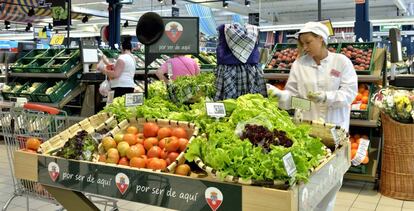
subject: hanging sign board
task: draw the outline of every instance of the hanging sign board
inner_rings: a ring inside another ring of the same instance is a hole
[[[51,39],[49,44],[52,45],[62,45],[64,41],[65,37],[65,35],[63,34],[57,34],[53,35]]]
[[[172,17],[179,17],[179,8],[177,7],[172,7]]]
[[[329,36],[333,36],[335,35],[334,30],[332,25],[331,20],[327,19],[329,20],[324,20],[320,21],[320,22],[328,27],[329,31]]]
[[[161,38],[155,43],[150,46],[149,52],[152,54],[199,54],[199,17],[162,17],[165,25],[165,31]]]
[[[248,22],[249,24],[259,26],[259,24],[260,18],[259,13],[249,13],[248,16]]]
[[[61,0],[47,0],[45,4],[49,5],[52,12],[53,24],[55,26],[63,26],[68,24],[68,2]]]

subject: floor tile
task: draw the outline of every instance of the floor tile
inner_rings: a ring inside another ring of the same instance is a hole
[[[352,200],[342,199],[337,197],[335,201],[335,206],[339,206],[346,207],[350,208],[354,202],[354,200]]]
[[[382,205],[378,205],[378,206],[376,210],[377,211],[401,211],[401,207],[392,206]]]
[[[358,208],[350,208],[349,211],[366,211],[366,209]]]
[[[384,196],[382,196],[379,202],[379,205],[387,205],[391,206],[398,207],[402,208],[403,200],[400,200],[391,198]]]
[[[378,204],[379,201],[382,195],[377,192],[372,190],[363,190],[363,192],[362,190],[358,196],[355,201],[362,202],[366,202],[371,203]]]
[[[5,205],[5,203],[4,202],[0,202],[0,209],[2,209]],[[15,205],[9,204],[8,209],[11,208],[15,207]]]
[[[358,196],[357,193],[355,193],[345,192],[341,190],[341,192],[340,190],[337,194],[337,199],[341,199],[350,200],[354,201],[357,197]]]
[[[121,206],[119,206],[121,210],[135,210],[133,211],[139,210],[143,208],[148,206],[148,205],[140,203],[128,202],[130,203],[127,203]]]
[[[359,201],[355,201],[352,206],[352,208],[359,208],[364,209],[368,211],[370,210],[374,211],[376,209],[377,205],[377,203],[371,203]]]
[[[339,206],[335,206],[334,209],[334,211],[347,211],[351,208],[347,207]]]
[[[414,211],[414,209],[407,208],[403,208],[402,211]]]
[[[403,208],[406,209],[414,209],[414,201],[404,201],[403,204]]]

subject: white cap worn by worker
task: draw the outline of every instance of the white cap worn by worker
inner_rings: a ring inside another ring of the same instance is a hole
[[[322,37],[326,45],[327,43],[328,45],[328,38],[330,34],[327,26],[319,22],[309,22],[304,25],[304,27],[295,35],[297,39],[298,38],[300,34],[311,32]]]

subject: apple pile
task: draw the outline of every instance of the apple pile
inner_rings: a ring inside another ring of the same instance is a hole
[[[351,106],[352,110],[367,110],[368,106],[369,99],[370,93],[369,89],[369,85],[364,83],[360,83],[358,86],[358,93]]]
[[[372,48],[367,48],[360,46],[360,48],[357,47],[352,45],[347,45],[349,46],[341,48],[341,53],[347,56],[352,62],[356,71],[362,71],[369,70],[370,66],[371,59],[372,53]]]
[[[364,139],[369,140],[368,136],[366,135],[355,134],[350,136],[349,140],[351,143],[351,159],[354,159],[357,153],[361,139],[361,138]],[[368,150],[366,150],[366,155],[361,163],[363,164],[367,164],[369,161],[369,157]]]
[[[103,138],[101,142],[105,152],[104,154],[100,154],[99,161],[102,162],[128,166],[138,168],[146,168],[156,170],[165,170],[167,166],[176,160],[180,153],[185,151],[188,143],[188,135],[186,129],[179,127],[174,128],[164,127],[160,127],[154,123],[145,123],[141,134],[136,126],[128,126],[125,131],[117,134],[113,137],[109,136]],[[175,171],[177,174],[186,175],[190,174],[190,167],[186,164],[182,164],[177,167]]]
[[[290,69],[292,64],[296,59],[298,55],[298,51],[297,48],[288,48],[281,50],[277,50],[273,56],[273,57],[267,67],[269,69],[274,69],[283,70]]]

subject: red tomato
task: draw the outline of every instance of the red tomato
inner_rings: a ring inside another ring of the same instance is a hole
[[[172,133],[172,129],[167,127],[162,127],[164,128],[160,128],[158,131],[158,139],[160,140],[167,137],[170,137]]]
[[[160,147],[156,146],[154,146],[147,152],[147,156],[150,158],[155,158],[153,157],[159,158],[161,154],[162,151]]]
[[[149,137],[156,137],[158,132],[159,128],[157,124],[150,122],[146,122],[148,123],[144,123],[143,131],[144,137],[148,138]]]
[[[174,152],[178,150],[180,146],[179,147],[179,142],[177,138],[175,137],[169,137],[171,138],[167,138],[166,141],[165,150],[168,152]]]
[[[129,165],[132,167],[141,168],[145,168],[146,166],[146,159],[141,157],[133,157],[130,161]]]
[[[161,139],[158,144],[158,146],[162,149],[164,149],[165,148],[166,140],[167,139],[169,138],[163,138],[165,139]]]
[[[188,143],[188,139],[184,138],[180,138],[179,141],[179,149],[181,152],[185,151],[186,148]]]
[[[175,152],[170,152],[168,155],[168,159],[172,162],[174,162],[177,158],[179,155],[179,153]]]
[[[172,136],[174,136],[178,138],[188,138],[188,137],[187,133],[185,129],[178,127],[180,128],[174,128],[172,131]]]
[[[152,160],[148,163],[147,167],[154,170],[161,170],[165,169],[167,165],[165,160],[160,159],[156,158],[152,158],[154,159]]]
[[[154,146],[157,146],[158,144],[158,139],[154,137],[151,137],[144,140],[144,147],[147,151],[148,150]]]
[[[169,158],[168,157],[168,152],[167,152],[163,150],[162,150],[160,154],[160,158],[165,159]]]

